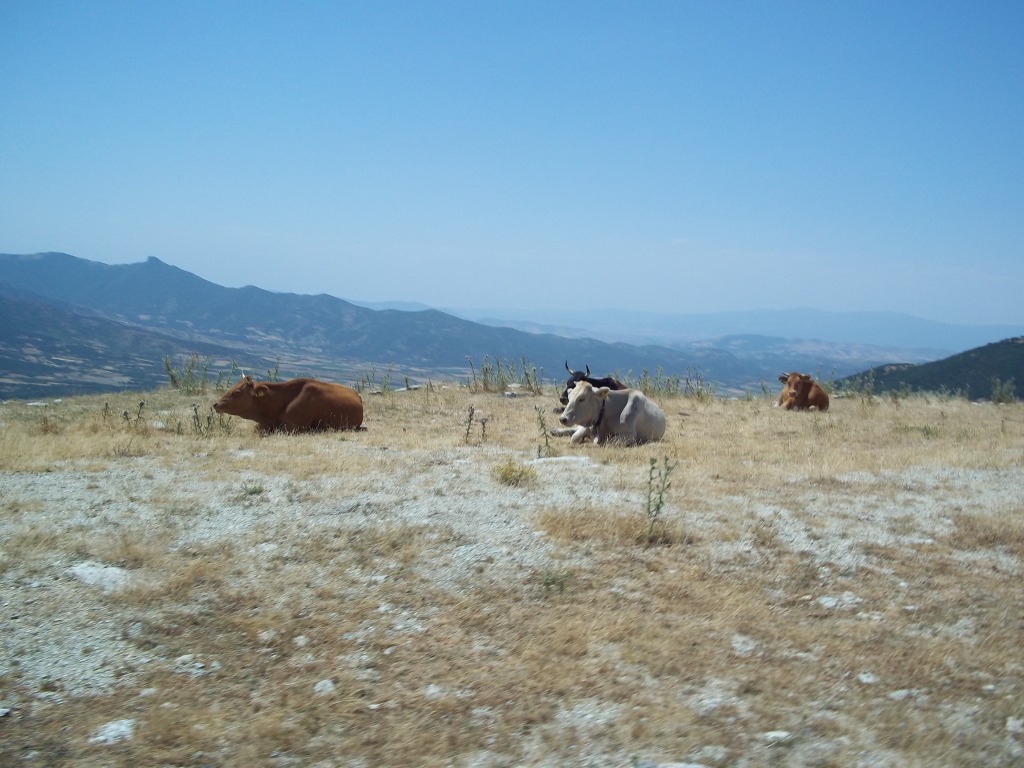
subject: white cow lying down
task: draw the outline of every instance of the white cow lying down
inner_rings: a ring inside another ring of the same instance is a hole
[[[564,425],[578,426],[570,441],[576,445],[591,436],[596,444],[612,439],[634,444],[661,440],[666,430],[666,417],[661,408],[637,389],[611,390],[606,387],[595,388],[588,382],[580,380],[569,394],[568,403],[558,420]]]

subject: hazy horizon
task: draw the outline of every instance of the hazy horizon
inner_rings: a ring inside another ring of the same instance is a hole
[[[134,263],[153,256],[220,285],[335,296],[356,302],[414,302],[440,307],[600,308],[690,314],[760,310],[889,311],[957,325],[1024,325],[1024,136],[1024,6],[1012,3],[711,4],[674,2],[517,4],[403,3],[207,4],[187,0],[169,5],[56,2],[0,5],[5,44],[0,51],[5,117],[0,124],[0,252],[59,251],[103,263]]]

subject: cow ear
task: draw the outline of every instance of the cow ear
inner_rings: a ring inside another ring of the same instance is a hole
[[[265,383],[260,383],[253,386],[253,391],[256,397],[265,397],[269,389]]]
[[[601,387],[594,390],[597,397],[601,399],[605,399],[608,395],[611,390],[607,387]]]
[[[788,380],[788,376],[784,375],[780,375],[778,376],[778,380],[782,383],[786,383]]]

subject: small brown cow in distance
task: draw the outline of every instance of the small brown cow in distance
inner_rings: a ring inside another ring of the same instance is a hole
[[[279,382],[255,382],[247,374],[212,406],[219,413],[233,415],[256,422],[261,432],[266,433],[274,431],[299,432],[331,429],[342,430],[362,430],[363,404],[359,393],[347,386],[305,378],[300,378]]]
[[[812,379],[810,375],[797,372],[792,372],[787,374],[782,374],[777,378],[784,385],[777,404],[788,410],[810,410],[827,411],[829,407],[829,396],[820,385]]]

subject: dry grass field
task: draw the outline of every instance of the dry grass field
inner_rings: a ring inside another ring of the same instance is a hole
[[[366,397],[366,432],[259,437],[249,422],[209,414],[215,392],[198,398],[171,391],[0,404],[0,764],[7,766],[648,766],[992,766],[1024,763],[1024,407],[935,398],[835,399],[829,413],[783,412],[767,398],[658,397],[670,419],[665,441],[642,447],[574,445],[549,433],[557,425],[555,393],[514,398],[436,385]]]

